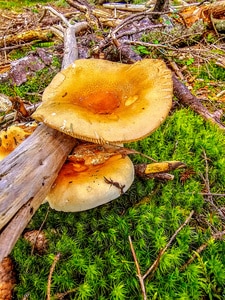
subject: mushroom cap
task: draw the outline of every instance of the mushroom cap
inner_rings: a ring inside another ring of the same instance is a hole
[[[132,65],[95,59],[81,59],[75,61],[72,65],[58,73],[43,93],[43,101],[34,114],[32,118],[43,122],[49,126],[74,137],[96,143],[115,142],[128,142],[140,139],[148,135],[158,127],[165,119],[168,114],[172,104],[173,89],[171,73],[162,60],[146,59],[139,61]]]
[[[110,157],[103,163],[95,165],[91,164],[86,166],[83,162],[74,162],[71,158],[63,165],[53,186],[46,198],[51,208],[59,211],[70,212],[75,212],[87,210],[99,206],[119,197],[122,193],[126,192],[131,185],[134,179],[134,166],[128,156],[124,157],[119,154],[117,154]]]

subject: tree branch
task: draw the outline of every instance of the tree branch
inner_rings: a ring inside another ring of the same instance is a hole
[[[202,104],[198,98],[191,94],[191,93],[187,87],[177,79],[175,75],[173,75],[173,82],[174,94],[182,104],[189,107],[193,110],[199,114],[205,119],[210,121],[218,126],[222,129],[225,130],[225,126],[220,120],[218,116],[218,112],[212,113],[210,113],[206,107]]]

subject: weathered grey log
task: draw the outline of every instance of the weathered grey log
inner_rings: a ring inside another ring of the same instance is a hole
[[[54,181],[67,156],[72,149],[76,142],[76,140],[68,136],[41,124],[29,138],[20,145],[8,156],[0,163],[0,229],[11,219],[20,208],[28,202],[37,198],[42,202]]]
[[[0,163],[0,230],[2,229],[0,236],[0,262],[5,256],[9,255],[17,240],[38,208],[42,203],[48,193],[69,153],[76,144],[76,139],[48,127],[42,124],[35,131],[32,135],[28,138]],[[63,68],[65,68],[75,60],[77,59],[77,51],[71,52],[69,48],[76,49],[76,42],[75,34],[71,39],[71,33],[76,32],[76,28],[79,24],[73,25],[67,24],[68,28],[65,32],[65,37],[71,40],[64,40],[65,45],[64,50]]]
[[[0,229],[5,225],[13,218],[13,222],[4,229],[0,236],[0,261],[11,252],[12,248],[20,235],[36,211],[42,203],[55,180],[57,175],[68,155],[76,143],[75,139],[48,127],[44,125],[40,125],[31,136],[20,145],[7,157],[0,163]]]

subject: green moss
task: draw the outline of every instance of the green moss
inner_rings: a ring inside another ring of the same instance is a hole
[[[54,2],[55,5],[62,6],[67,6],[66,1],[62,0],[53,1],[51,0],[14,0],[12,1],[0,1],[0,9],[21,9],[21,7],[32,6],[36,4],[42,4],[44,5],[49,3],[50,2]]]
[[[51,285],[51,296],[71,290],[66,299],[142,299],[138,279],[127,236],[131,236],[141,271],[144,274],[177,229],[184,222],[191,210],[195,210],[196,217],[200,214],[205,215],[209,207],[200,193],[204,188],[204,183],[202,177],[205,173],[205,162],[203,153],[205,152],[209,163],[209,179],[213,191],[222,193],[225,183],[223,158],[225,154],[225,141],[224,134],[187,109],[183,109],[171,115],[161,127],[152,135],[142,141],[132,143],[130,146],[160,161],[167,160],[181,160],[196,172],[185,182],[180,181],[182,170],[178,170],[174,172],[175,177],[173,181],[161,182],[136,179],[132,187],[124,196],[101,207],[79,213],[63,213],[50,210],[43,229],[47,236],[49,243],[47,252],[42,255],[36,253],[32,256],[28,244],[21,238],[17,243],[13,251],[13,257],[16,263],[19,278],[19,282],[16,288],[16,297],[21,300],[28,291],[31,299],[45,299],[48,274],[56,254],[60,251],[61,257],[53,274]],[[180,272],[180,267],[193,255],[193,251],[208,240],[210,233],[206,222],[203,227],[193,220],[190,224],[180,231],[175,241],[163,256],[153,278],[145,280],[146,290],[149,299],[202,299],[206,297],[210,299],[223,299],[225,274],[224,241],[211,241],[205,251],[191,264],[184,271]],[[40,226],[48,208],[46,203],[38,211],[28,226],[28,229],[36,229]],[[208,216],[208,223],[213,221],[213,226],[219,229],[221,225],[221,220],[217,215],[213,220]],[[132,157],[134,162],[146,162],[146,158],[137,155]],[[224,197],[219,200],[224,204]]]

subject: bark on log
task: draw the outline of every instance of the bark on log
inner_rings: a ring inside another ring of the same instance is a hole
[[[54,181],[59,171],[67,156],[72,149],[76,142],[76,140],[68,136],[50,128],[44,125],[40,125],[31,136],[20,145],[7,157],[0,163],[0,188],[1,192],[0,199],[0,229],[11,219],[20,208],[28,202],[37,198],[40,199],[40,204],[41,204]]]
[[[62,65],[62,69],[66,68],[67,64],[68,66],[68,61],[73,62],[78,58],[78,50],[77,43],[75,35],[76,29],[76,27],[71,25],[72,26],[69,26],[65,32],[64,37],[64,55]]]
[[[57,175],[68,155],[76,143],[75,139],[48,127],[42,124],[35,131],[31,136],[20,145],[7,157],[0,163],[0,229],[14,216],[12,224],[4,229],[0,237],[0,261],[11,252],[11,250],[20,235],[36,211],[42,203],[55,180]]]
[[[29,137],[20,145],[7,157],[0,163],[0,228],[1,232],[0,239],[0,261],[10,253],[20,235],[36,211],[42,203],[50,189],[68,155],[76,144],[76,139],[48,127],[43,124],[37,128],[33,134]],[[73,62],[77,57],[77,51],[72,55],[69,49],[74,47],[70,40],[64,40],[65,44],[64,61],[64,68]],[[76,25],[67,24],[68,26],[67,30],[71,33]],[[70,37],[71,35],[66,33],[65,36]],[[72,40],[73,43],[75,36]]]

